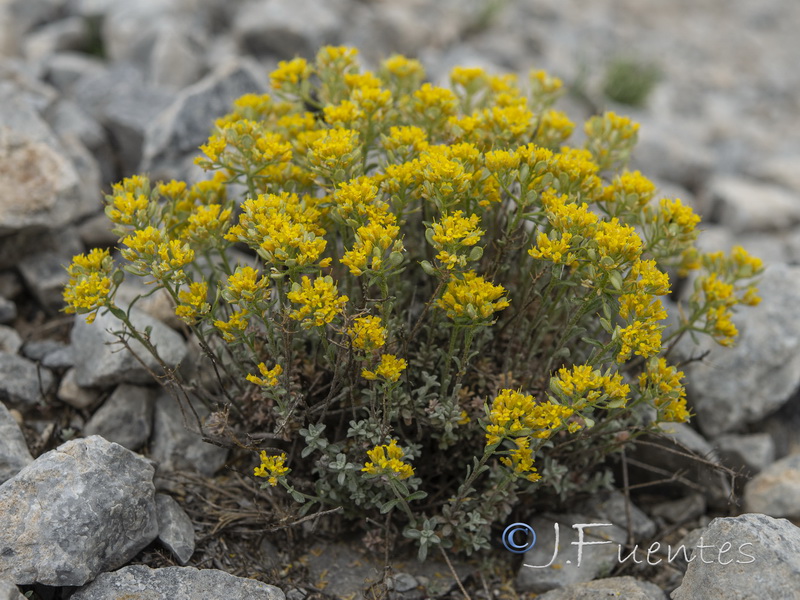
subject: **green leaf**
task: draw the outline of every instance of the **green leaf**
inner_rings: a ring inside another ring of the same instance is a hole
[[[428,496],[427,492],[420,490],[418,490],[407,497],[406,500],[407,502],[411,502],[411,501],[423,499]]]
[[[380,512],[381,514],[385,514],[391,510],[398,504],[399,500],[397,499],[393,499],[380,506]]]

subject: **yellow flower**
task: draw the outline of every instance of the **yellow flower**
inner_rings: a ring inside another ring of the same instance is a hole
[[[270,74],[270,81],[271,87],[275,90],[292,90],[297,87],[311,75],[311,69],[306,60],[302,58],[296,58],[290,61],[280,61],[277,69]]]
[[[267,483],[271,486],[276,486],[279,479],[289,473],[289,468],[285,466],[286,454],[282,453],[277,456],[268,456],[265,451],[261,451],[260,456],[261,464],[253,470],[256,477],[263,477],[268,478]]]
[[[752,256],[741,246],[736,246],[732,247],[731,258],[735,267],[739,271],[738,275],[741,277],[747,277],[758,274],[763,270],[763,261],[759,258]]]
[[[572,406],[579,410],[602,401],[613,404],[617,407],[625,406],[630,390],[630,385],[623,383],[622,374],[617,373],[604,375],[599,371],[588,365],[573,365],[571,369],[561,368],[551,381],[551,389],[557,390],[569,398]]]
[[[121,225],[137,225],[145,222],[147,217],[147,211],[149,207],[149,197],[143,194],[134,195],[132,192],[125,192],[113,196],[111,202],[105,209],[106,214],[112,222]]]
[[[540,117],[538,128],[536,135],[536,143],[542,146],[550,148],[556,148],[569,138],[574,129],[575,125],[563,112],[555,110],[548,110]]]
[[[448,283],[444,293],[436,304],[445,310],[448,317],[454,320],[471,322],[484,321],[488,319],[495,313],[509,306],[509,301],[504,297],[505,290],[501,285],[496,286],[486,281],[474,272],[465,272],[462,279],[453,278]]]
[[[266,261],[288,267],[301,267],[317,263],[328,242],[324,238],[325,231],[319,223],[321,212],[310,197],[299,198],[296,194],[283,193],[277,194],[260,195],[255,199],[248,199],[243,203],[238,225],[232,226],[224,238],[232,242],[243,242],[252,248]]]
[[[481,67],[467,67],[455,66],[450,73],[450,80],[453,85],[459,85],[465,88],[469,88],[484,81],[486,77],[486,72]]]
[[[497,444],[504,438],[532,436],[541,439],[546,439],[568,419],[575,411],[571,408],[555,404],[549,401],[544,403],[537,403],[531,395],[525,395],[520,392],[509,389],[502,389],[492,402],[489,414],[489,424],[486,429],[486,443],[488,447]]]
[[[436,257],[448,269],[465,266],[468,259],[467,255],[462,251],[466,248],[475,246],[485,232],[477,227],[481,219],[473,213],[469,218],[463,216],[464,212],[459,210],[451,214],[444,213],[439,223],[434,222],[429,230],[428,239],[435,249],[440,251]]]
[[[272,369],[268,369],[265,364],[262,362],[257,365],[257,367],[262,377],[259,377],[250,373],[246,377],[247,381],[263,387],[273,387],[278,385],[278,377],[284,372],[280,364],[276,364]]]
[[[336,105],[326,105],[323,109],[324,121],[333,127],[342,128],[352,127],[357,124],[358,120],[364,118],[364,112],[359,108],[357,104],[350,100],[344,100]]]
[[[570,245],[573,235],[568,232],[562,232],[559,240],[551,240],[546,232],[538,232],[536,246],[528,250],[528,254],[535,259],[546,260],[550,261],[556,264],[565,263],[568,267],[574,265],[577,259],[574,253],[569,253]]]
[[[382,326],[381,318],[376,316],[357,317],[352,327],[348,330],[348,334],[351,338],[353,347],[361,351],[369,352],[383,347],[386,343],[386,329]]]
[[[238,266],[236,270],[228,279],[223,295],[228,302],[248,304],[253,303],[262,303],[267,301],[270,295],[269,284],[269,279],[265,277],[259,277],[259,272],[254,268],[247,266]]]
[[[210,309],[210,305],[207,301],[208,287],[205,281],[191,283],[188,290],[179,291],[178,298],[180,302],[175,310],[176,315],[182,320],[188,324],[192,324],[201,316],[207,313]]]
[[[402,371],[406,369],[407,365],[406,361],[391,354],[382,354],[380,362],[374,371],[366,369],[362,370],[362,377],[368,380],[382,379],[388,382],[398,382]]]
[[[326,131],[317,139],[311,143],[307,158],[311,165],[327,172],[334,172],[340,169],[346,171],[357,162],[360,156],[359,137],[357,131],[351,129],[335,128]]]
[[[519,167],[521,156],[509,150],[495,150],[484,153],[485,165],[489,172],[495,174],[499,172],[515,169]]]
[[[658,421],[675,422],[686,422],[690,416],[686,406],[686,392],[682,382],[684,374],[675,367],[667,364],[664,358],[653,358],[648,361],[646,369],[639,377],[639,386],[643,393],[652,396],[653,403],[659,412]]]
[[[612,269],[623,263],[637,261],[641,255],[643,243],[633,227],[620,223],[618,218],[614,218],[610,221],[603,221],[599,223],[593,237],[598,249],[601,259],[598,264],[605,268]]]
[[[513,440],[516,447],[508,452],[508,456],[501,457],[501,462],[513,470],[515,474],[523,477],[531,482],[535,482],[541,479],[541,475],[539,475],[537,470],[534,466],[533,452],[530,446],[531,441],[529,437],[518,437]]]
[[[336,285],[331,277],[318,277],[312,282],[308,277],[304,276],[300,284],[293,284],[292,290],[287,296],[290,301],[301,306],[288,315],[295,320],[302,321],[305,328],[315,326],[319,327],[331,322],[340,314],[348,300],[348,296],[339,296]]]
[[[670,283],[668,274],[659,270],[655,260],[637,260],[631,268],[631,276],[636,282],[636,286],[642,293],[657,295],[665,295],[670,293]]]
[[[186,229],[183,234],[185,238],[200,242],[210,241],[212,243],[218,242],[220,237],[224,234],[226,228],[232,212],[230,208],[223,210],[221,205],[217,204],[209,204],[196,207],[188,217]]]
[[[396,239],[399,233],[399,227],[395,224],[396,219],[393,214],[388,212],[384,214],[377,214],[365,225],[358,228],[355,235],[355,243],[352,249],[345,252],[340,262],[349,267],[351,274],[359,277],[366,270],[378,271],[382,268],[386,259],[386,253],[391,249],[391,257],[402,260],[400,253],[404,250],[402,242]]]
[[[227,146],[226,138],[215,135],[211,135],[206,144],[201,145],[200,149],[211,163],[216,163],[219,159],[220,156]]]
[[[386,475],[402,479],[406,479],[414,475],[414,470],[412,466],[407,463],[403,462],[405,456],[403,450],[397,444],[397,440],[391,440],[389,444],[385,445],[378,445],[366,452],[371,461],[366,463],[361,471],[373,475]]]
[[[618,204],[622,209],[635,210],[648,204],[656,192],[656,186],[638,171],[624,173],[615,178],[608,186],[603,189],[601,200],[609,205]],[[662,200],[661,203],[662,209],[669,201]],[[669,211],[665,215],[669,222]],[[679,206],[681,201],[676,201]]]
[[[105,306],[109,306],[111,302],[109,297],[112,285],[111,274],[113,267],[113,262],[107,249],[95,248],[88,253],[75,256],[72,263],[68,268],[69,280],[63,291],[63,298],[66,304],[64,311],[68,313],[88,314],[86,318],[87,323],[93,322],[99,309]]]
[[[230,342],[235,341],[247,328],[248,322],[247,318],[249,314],[245,308],[234,312],[229,318],[228,321],[216,320],[213,325],[222,332],[223,340]]]
[[[383,61],[382,66],[386,72],[396,78],[404,80],[413,79],[417,79],[421,80],[425,74],[422,64],[417,59],[410,59],[399,54],[395,54]]]

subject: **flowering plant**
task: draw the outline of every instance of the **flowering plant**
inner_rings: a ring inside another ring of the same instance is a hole
[[[121,240],[118,262],[103,248],[75,257],[65,294],[66,310],[93,317],[99,311],[110,310],[149,351],[158,354],[146,331],[137,331],[113,297],[126,272],[169,294],[188,338],[202,349],[218,377],[218,389],[198,389],[172,369],[167,378],[218,407],[233,409],[224,431],[241,448],[241,429],[274,445],[254,447],[261,459],[254,472],[268,486],[281,486],[304,512],[315,506],[343,506],[348,517],[387,513],[382,538],[390,541],[399,533],[418,541],[421,557],[434,545],[469,552],[488,547],[492,526],[505,519],[524,493],[556,489],[563,497],[607,482],[593,467],[625,442],[665,421],[684,421],[689,417],[681,372],[667,361],[670,347],[684,334],[711,336],[724,346],[732,343],[737,331],[730,318],[735,306],[759,302],[751,283],[762,263],[737,247],[732,254],[700,254],[694,246],[699,217],[678,199],[656,199],[656,187],[640,173],[624,169],[637,139],[637,124],[610,112],[587,120],[582,147],[565,145],[576,125],[553,106],[563,89],[559,79],[533,71],[524,85],[512,75],[491,75],[477,68],[454,68],[451,89],[426,84],[420,62],[393,55],[374,73],[359,70],[354,49],[325,47],[312,64],[301,58],[281,63],[271,77],[272,95],[244,95],[217,124],[196,162],[214,177],[191,185],[180,181],[156,183],[135,175],[114,186],[105,210]],[[667,333],[662,298],[671,292],[672,279],[692,273],[695,288]]]

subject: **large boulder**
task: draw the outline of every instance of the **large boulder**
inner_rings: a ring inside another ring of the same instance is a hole
[[[0,579],[9,579],[18,585],[38,583],[51,586],[80,586],[94,579],[99,573],[120,568],[157,537],[158,531],[154,496],[153,467],[148,461],[117,444],[111,443],[98,436],[70,441],[41,456],[0,487],[0,512],[3,516],[3,525],[0,529]]]

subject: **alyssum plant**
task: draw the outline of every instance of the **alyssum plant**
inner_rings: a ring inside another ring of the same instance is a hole
[[[376,73],[359,71],[353,48],[325,47],[312,65],[302,58],[282,63],[271,75],[272,95],[244,95],[216,125],[197,162],[214,177],[192,185],[177,181],[154,183],[138,175],[113,186],[106,210],[120,239],[118,259],[102,248],[74,258],[64,295],[68,311],[88,315],[109,310],[126,324],[123,339],[136,339],[157,356],[147,332],[133,329],[128,310],[113,303],[124,274],[137,276],[170,295],[188,336],[204,350],[218,374],[218,388],[193,391],[204,401],[231,408],[231,429],[270,434],[254,473],[268,486],[282,486],[301,508],[339,506],[369,528],[384,522],[383,540],[401,534],[417,540],[421,557],[434,545],[470,553],[488,546],[492,525],[503,522],[522,495],[548,485],[563,496],[608,482],[591,468],[633,437],[664,422],[688,419],[682,373],[664,357],[678,336],[703,334],[729,346],[737,332],[730,319],[734,306],[759,302],[751,282],[762,264],[737,247],[731,254],[699,254],[694,245],[699,217],[677,199],[654,200],[655,186],[638,172],[624,170],[637,138],[637,124],[610,112],[587,120],[583,147],[565,145],[575,127],[565,114],[551,108],[563,89],[559,80],[533,71],[524,86],[512,75],[495,76],[473,67],[452,70],[452,90],[427,84],[419,61],[391,56]],[[669,272],[682,275],[695,270],[693,291],[666,335],[661,297],[671,292]],[[180,372],[169,371],[167,377],[184,387]]]

